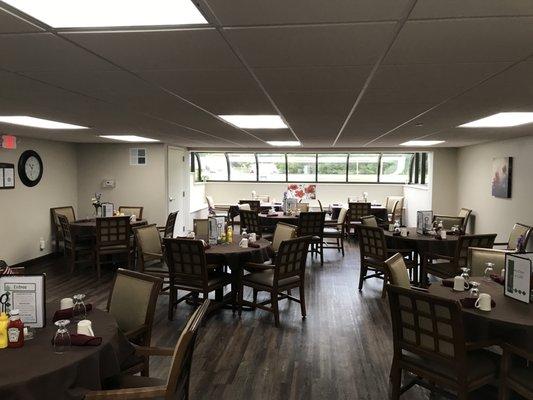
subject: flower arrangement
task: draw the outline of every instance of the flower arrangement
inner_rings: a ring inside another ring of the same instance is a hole
[[[102,194],[100,193],[95,193],[93,198],[91,199],[93,207],[95,208],[95,216],[98,216],[99,210],[100,210],[102,206],[101,199]]]

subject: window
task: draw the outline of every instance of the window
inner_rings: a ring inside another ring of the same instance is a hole
[[[221,180],[228,181],[228,171],[226,157],[224,153],[199,153],[199,157],[201,170],[201,175],[202,179],[213,180]]]
[[[318,182],[346,182],[347,154],[318,154]]]
[[[348,175],[348,182],[378,182],[378,174],[379,154],[349,154]]]
[[[288,172],[288,180],[292,182],[314,182],[316,179],[316,154],[287,154]]]
[[[410,162],[413,155],[404,153],[402,154],[383,154],[381,158],[380,175],[380,182],[387,183],[407,183],[409,179]]]
[[[258,176],[260,181],[267,181],[286,182],[286,165],[285,154],[257,154],[259,172]]]
[[[228,155],[230,170],[230,180],[235,181],[257,181],[256,162],[255,155],[253,154],[233,153]]]

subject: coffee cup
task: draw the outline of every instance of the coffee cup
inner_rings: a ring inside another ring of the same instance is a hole
[[[247,248],[249,243],[249,240],[246,238],[244,238],[240,240],[239,245],[242,248]]]
[[[444,240],[447,238],[447,234],[446,230],[442,229],[440,233],[441,239],[445,239]]]
[[[133,214],[130,216],[130,221],[132,222],[136,222],[137,217],[135,216],[137,215]]]
[[[70,308],[73,308],[74,305],[73,300],[72,298],[64,298],[60,300],[60,309],[62,310]]]
[[[89,336],[94,336],[94,333],[92,329],[92,322],[89,320],[82,320],[78,322],[77,329],[77,333]]]
[[[463,291],[469,288],[469,285],[464,278],[465,277],[459,276],[455,276],[454,279],[454,283],[453,290],[456,291]]]
[[[408,232],[407,228],[400,228],[400,234],[402,237],[406,237],[408,236]]]
[[[483,311],[491,311],[491,298],[490,294],[485,293],[481,293],[475,303],[475,307],[480,310]]]
[[[249,243],[253,243],[256,242],[257,238],[257,237],[256,233],[250,233],[249,236]]]

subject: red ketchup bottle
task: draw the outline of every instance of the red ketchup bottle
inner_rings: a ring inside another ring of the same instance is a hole
[[[19,315],[19,310],[15,309],[16,310],[11,310],[9,322],[7,330],[8,342],[8,348],[21,348],[24,344],[24,325]]]

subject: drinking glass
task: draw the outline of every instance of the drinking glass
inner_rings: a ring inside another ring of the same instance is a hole
[[[494,263],[490,262],[486,262],[485,265],[486,267],[484,273],[484,280],[487,281],[491,281],[490,275],[493,274],[494,270]]]
[[[461,267],[462,274],[460,275],[464,278],[465,282],[469,283],[470,275],[469,276],[470,268],[466,267]]]
[[[73,315],[74,319],[78,321],[83,320],[87,318],[86,307],[84,302],[85,296],[86,298],[85,294],[77,294],[73,296],[74,303],[73,310]]]
[[[242,229],[241,238],[248,238],[249,236],[247,232],[247,229],[245,228]]]
[[[469,293],[469,296],[473,298],[478,298],[479,296],[479,288],[480,284],[477,282],[474,281],[470,282],[471,285],[472,286]]]
[[[69,332],[67,328],[71,321],[67,320],[59,320],[54,323],[58,328],[53,340],[54,353],[58,354],[62,354],[70,348],[71,344],[71,340]]]

